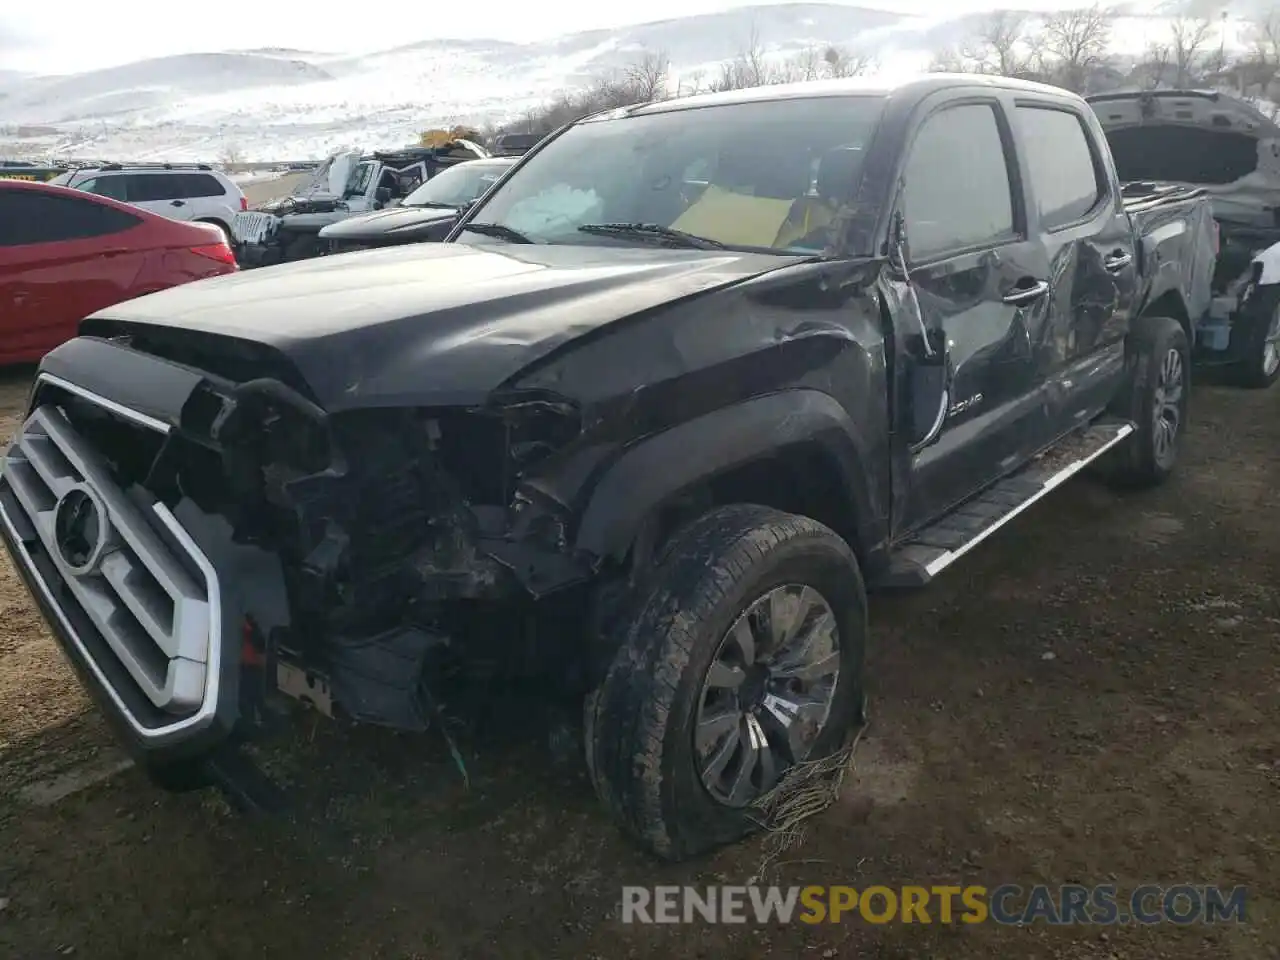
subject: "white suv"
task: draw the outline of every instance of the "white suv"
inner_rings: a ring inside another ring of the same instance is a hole
[[[247,209],[247,200],[238,186],[227,177],[206,164],[107,164],[99,167],[82,168],[66,172],[53,180],[54,184],[81,190],[138,206],[151,212],[177,220],[208,222],[220,227],[231,241],[231,225],[236,213]]]

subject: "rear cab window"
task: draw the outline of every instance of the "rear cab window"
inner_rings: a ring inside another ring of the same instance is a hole
[[[995,103],[981,102],[945,106],[924,120],[912,142],[904,170],[902,205],[910,257],[916,262],[1010,241],[1018,236],[1008,153]]]
[[[1105,197],[1108,191],[1100,170],[1098,155],[1081,117],[1071,110],[1048,105],[1018,104],[1015,109],[1015,120],[1026,159],[1025,167],[1036,201],[1041,227],[1046,230],[1059,229],[1086,218]]]

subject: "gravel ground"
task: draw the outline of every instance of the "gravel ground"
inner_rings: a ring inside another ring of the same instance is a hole
[[[624,843],[600,814],[580,770],[551,764],[529,724],[469,727],[459,733],[472,776],[465,790],[438,737],[410,738],[307,718],[264,758],[297,793],[296,813],[285,821],[246,821],[209,795],[162,796],[126,767],[4,560],[0,567],[0,956],[122,958],[605,958],[1030,958],[1280,957],[1280,733],[1280,556],[1273,510],[1280,506],[1280,388],[1265,394],[1198,386],[1183,470],[1162,490],[1124,498],[1086,479],[1077,479],[972,554],[927,592],[876,601],[873,717],[842,800],[810,827],[805,844],[769,869],[769,879],[782,884],[1115,883],[1125,890],[1144,882],[1248,885],[1248,921],[1245,925],[1064,928],[946,924],[628,927],[616,919],[622,883],[743,883],[761,866],[763,843],[753,840],[694,865],[658,865]],[[12,431],[27,381],[13,374],[0,381],[0,430]]]

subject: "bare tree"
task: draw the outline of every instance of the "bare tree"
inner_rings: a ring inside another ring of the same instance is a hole
[[[1247,33],[1252,50],[1252,58],[1260,63],[1273,66],[1280,62],[1280,13],[1272,12],[1265,17],[1254,20],[1250,23]]]
[[[1059,11],[1045,16],[1039,48],[1054,61],[1056,80],[1060,85],[1076,92],[1085,92],[1089,73],[1101,61],[1107,50],[1112,23],[1112,14],[1098,3],[1090,7]]]
[[[987,15],[969,37],[955,47],[947,48],[935,54],[928,67],[929,72],[945,72],[991,74],[1016,77],[1027,75],[1031,70],[1032,49],[1030,23],[1028,15],[1013,11],[996,11]]]
[[[832,78],[846,78],[864,75],[875,67],[874,58],[864,54],[854,54],[839,46],[829,45],[822,52],[821,59],[822,65],[820,75]]]
[[[1251,91],[1265,93],[1266,89],[1275,79],[1280,67],[1280,14],[1274,11],[1265,16],[1254,20],[1249,24],[1246,35],[1250,45],[1250,53],[1234,65],[1236,91],[1243,95]]]
[[[992,73],[1004,76],[1016,76],[1025,70],[1027,59],[1023,49],[1027,39],[1028,20],[1026,15],[1015,11],[999,10],[991,13],[984,19],[972,41],[961,49],[961,56],[975,66],[975,72]]]
[[[792,58],[788,64],[788,79],[799,81],[815,80],[824,76],[824,52],[817,47],[812,46],[803,50]]]
[[[666,53],[660,52],[647,52],[624,70],[624,82],[636,96],[638,103],[664,99],[668,96],[668,86],[670,71],[670,60]]]
[[[677,84],[675,95],[679,97],[695,95],[702,92],[706,89],[706,75],[704,70],[699,69],[680,75]]]
[[[944,48],[934,54],[926,68],[928,72],[939,73],[955,73],[978,72],[977,66],[970,61],[956,48]]]
[[[1153,42],[1148,47],[1144,61],[1136,68],[1140,78],[1140,86],[1146,90],[1155,90],[1162,86],[1170,64],[1173,59],[1173,48],[1171,43],[1165,42]]]
[[[1180,18],[1174,20],[1170,27],[1172,64],[1175,70],[1175,85],[1179,88],[1184,88],[1191,83],[1212,33],[1212,21],[1204,18]]]
[[[221,167],[228,168],[240,164],[244,161],[243,153],[240,147],[237,143],[231,143],[225,144],[219,156],[219,163]]]
[[[713,91],[741,89],[767,85],[778,81],[785,73],[769,63],[765,49],[754,27],[747,44],[740,53],[732,59],[721,64],[719,77],[711,82],[710,87]]]

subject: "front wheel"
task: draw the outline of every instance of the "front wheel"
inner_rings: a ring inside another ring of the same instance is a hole
[[[752,808],[794,764],[828,757],[842,748],[861,716],[867,619],[865,591],[858,565],[848,545],[831,530],[813,520],[758,506],[740,505],[716,509],[693,522],[675,538],[635,615],[624,625],[620,647],[601,687],[588,699],[585,724],[589,769],[598,794],[626,831],[652,852],[677,861],[737,840],[753,827]]]

